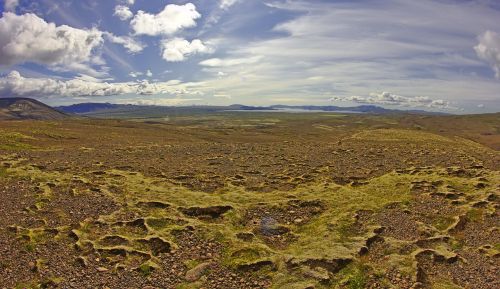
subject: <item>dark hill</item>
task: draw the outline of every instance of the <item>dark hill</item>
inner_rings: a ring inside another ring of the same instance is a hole
[[[61,119],[69,117],[68,115],[53,108],[39,101],[33,99],[27,98],[0,98],[0,120],[23,120],[27,119],[36,120],[50,120]]]
[[[82,114],[99,111],[106,110],[114,109],[122,107],[126,107],[126,105],[113,104],[109,103],[82,103],[78,104],[75,104],[67,106],[60,106],[56,108],[67,113],[78,114]]]

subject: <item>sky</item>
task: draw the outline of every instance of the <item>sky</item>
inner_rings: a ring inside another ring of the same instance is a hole
[[[399,109],[422,109],[455,113],[500,112],[500,0],[192,0],[188,1],[174,0],[0,0],[0,97],[33,97],[54,106],[85,102],[106,102],[151,105],[225,105],[234,104],[257,105],[285,104],[290,105],[375,105]]]

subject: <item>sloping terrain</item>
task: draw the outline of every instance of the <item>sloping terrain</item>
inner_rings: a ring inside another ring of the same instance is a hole
[[[58,120],[68,118],[68,115],[52,108],[36,100],[27,98],[0,98],[0,120]]]
[[[7,288],[359,288],[499,288],[499,229],[500,154],[492,148],[462,137],[463,131],[432,132],[428,129],[399,123],[400,117],[258,114],[241,116],[216,114],[200,118],[181,117],[165,122],[144,123],[107,120],[80,120],[60,122],[3,122],[0,134],[0,284]],[[418,123],[408,115],[405,123]]]

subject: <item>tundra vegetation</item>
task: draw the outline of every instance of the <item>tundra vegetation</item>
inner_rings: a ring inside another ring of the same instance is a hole
[[[0,123],[0,286],[4,288],[375,288],[498,288],[500,239],[498,214],[500,185],[500,115],[457,116],[312,114],[254,113],[227,113],[184,115],[160,119],[116,120],[72,119],[48,121],[5,121]]]

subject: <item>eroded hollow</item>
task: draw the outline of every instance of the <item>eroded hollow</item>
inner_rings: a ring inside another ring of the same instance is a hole
[[[154,256],[157,256],[162,253],[166,253],[170,252],[171,247],[170,243],[163,239],[159,237],[151,237],[153,238],[139,240],[139,242],[144,244],[148,246],[151,252]]]
[[[99,242],[101,245],[106,246],[126,246],[129,244],[129,240],[123,237],[115,235],[110,235],[112,236],[106,236],[100,239]]]
[[[142,201],[135,204],[139,207],[149,209],[166,209],[170,207],[172,205],[158,201]]]
[[[211,206],[209,207],[197,207],[183,208],[179,208],[179,211],[188,216],[203,219],[216,219],[220,218],[227,212],[232,209],[234,209],[230,206]]]

